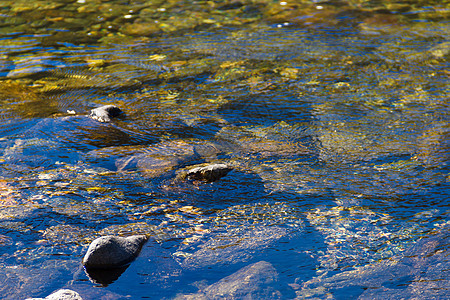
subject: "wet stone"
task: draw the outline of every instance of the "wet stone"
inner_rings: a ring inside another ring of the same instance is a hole
[[[90,245],[84,257],[82,262],[85,268],[99,268],[104,269],[121,267],[131,262],[136,258],[147,239],[144,235],[139,235],[137,236],[131,236],[126,238],[111,236],[103,236],[93,241]]]
[[[186,171],[185,171],[178,175],[181,179],[196,180],[210,182],[214,182],[227,175],[232,169],[232,168],[225,164],[208,164],[204,165],[198,165],[192,166]]]
[[[117,117],[123,113],[121,109],[114,105],[107,105],[94,109],[92,109],[90,115],[91,118],[100,122],[106,123],[107,122],[111,122],[111,119]]]
[[[130,23],[123,25],[120,31],[126,35],[137,36],[149,36],[158,33],[160,30],[158,23],[154,22],[138,22],[131,24]]]
[[[44,298],[32,298],[29,300],[83,300],[81,296],[76,292],[68,289],[62,289],[55,292]]]

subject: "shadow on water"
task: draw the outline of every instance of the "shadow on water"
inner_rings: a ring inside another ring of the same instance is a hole
[[[92,283],[101,285],[101,286],[105,287],[114,282],[124,273],[129,266],[128,265],[122,267],[110,269],[93,269],[85,268],[86,275],[87,275]]]

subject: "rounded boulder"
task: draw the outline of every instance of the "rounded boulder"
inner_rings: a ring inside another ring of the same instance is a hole
[[[132,262],[139,254],[142,247],[148,239],[145,235],[135,235],[128,237],[104,236],[96,239],[91,243],[83,259],[82,263],[85,268],[95,268],[100,269],[117,268]]]

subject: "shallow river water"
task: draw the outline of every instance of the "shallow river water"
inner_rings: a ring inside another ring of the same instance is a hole
[[[85,299],[447,299],[450,292],[449,231],[450,159],[449,86],[450,26],[448,22],[450,7],[442,1],[331,1],[200,1],[2,0],[0,7],[0,294],[2,299],[42,298],[63,287],[77,292]],[[109,281],[96,280],[85,272],[80,262],[91,241],[103,235],[129,236],[142,233],[150,237],[137,259]],[[180,174],[196,164],[224,163],[233,170],[215,182],[181,179]],[[125,113],[106,124],[89,117],[90,110],[108,104],[116,105]]]

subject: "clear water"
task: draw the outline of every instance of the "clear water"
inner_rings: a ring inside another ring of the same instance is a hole
[[[88,25],[73,19],[74,3],[56,2],[56,6],[44,9],[40,1],[32,2],[39,6],[40,16],[9,2],[2,8],[3,25],[0,29],[0,290],[5,300],[44,297],[63,287],[77,291],[86,299],[169,299],[195,293],[255,262],[266,261],[274,267],[278,278],[274,287],[281,299],[328,298],[445,298],[448,290],[449,119],[448,90],[448,21],[415,17],[406,25],[365,23],[309,26],[271,22],[263,19],[246,25],[199,27],[141,37],[130,37],[111,31],[112,39],[94,37],[95,11],[86,14]],[[151,236],[138,258],[111,284],[103,286],[90,280],[80,262],[91,240],[107,234],[121,235],[144,234]],[[234,168],[228,175],[213,183],[180,182],[173,179],[184,167],[205,162],[223,162]],[[108,123],[99,123],[87,117],[91,108],[113,103],[123,110],[125,115]],[[140,167],[120,169],[120,162],[143,153],[152,153],[158,159]],[[105,21],[115,25],[125,12]],[[124,3],[112,1],[104,5],[119,5],[114,9],[124,9]],[[264,296],[257,290],[256,299]]]

